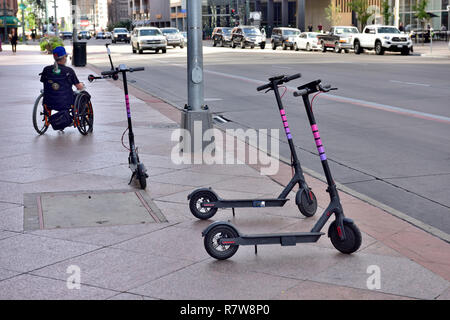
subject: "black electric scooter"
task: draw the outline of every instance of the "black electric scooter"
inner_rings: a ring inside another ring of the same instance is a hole
[[[129,183],[130,185],[134,177],[139,181],[141,189],[145,189],[147,184],[146,180],[148,176],[147,171],[143,163],[140,162],[136,146],[135,147],[134,135],[132,127],[130,105],[129,101],[127,80],[126,73],[128,72],[143,71],[145,67],[131,68],[127,68],[127,66],[121,63],[118,68],[114,68],[111,57],[110,49],[108,47],[109,44],[106,44],[109,59],[111,66],[111,70],[101,72],[102,77],[96,77],[92,75],[88,75],[88,81],[92,82],[96,79],[100,79],[111,78],[114,80],[118,80],[118,74],[121,73],[122,75],[124,92],[125,96],[125,101],[127,113],[128,124],[129,148],[130,153],[128,158],[129,166],[132,172],[132,175],[130,179]]]
[[[219,208],[232,208],[233,216],[235,215],[234,208],[245,207],[252,207],[256,208],[267,207],[282,207],[289,199],[286,198],[297,183],[299,185],[299,189],[296,194],[296,203],[300,211],[304,216],[309,217],[313,216],[317,209],[317,201],[315,195],[306,183],[294,145],[288,124],[285,110],[282,103],[279,90],[279,86],[290,81],[301,77],[301,73],[290,76],[279,76],[270,78],[268,83],[257,88],[258,92],[267,89],[267,92],[273,89],[282,120],[292,157],[292,161],[291,165],[294,169],[294,175],[288,184],[277,198],[273,199],[242,199],[230,200],[222,199],[210,188],[202,188],[194,190],[186,199],[190,200],[189,205],[192,214],[199,219],[208,219],[215,215]]]
[[[244,235],[240,233],[231,223],[219,221],[208,226],[202,233],[205,248],[209,255],[217,259],[222,260],[227,259],[233,256],[241,245],[254,245],[257,254],[257,245],[274,244],[279,244],[282,246],[293,246],[299,243],[317,242],[324,233],[320,232],[323,227],[334,212],[335,220],[330,225],[328,231],[328,235],[334,247],[339,251],[346,254],[350,254],[359,249],[362,240],[360,231],[352,220],[344,216],[337,189],[331,175],[326,156],[311,106],[309,95],[316,92],[327,92],[333,89],[329,86],[321,86],[321,80],[317,80],[299,87],[298,91],[294,92],[294,96],[302,96],[305,107],[319,154],[328,185],[327,191],[330,195],[330,203],[320,218],[310,232]]]

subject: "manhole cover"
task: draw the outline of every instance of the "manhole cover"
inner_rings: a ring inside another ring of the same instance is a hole
[[[102,226],[120,225],[146,223],[154,223],[167,222],[165,217],[145,192],[139,191],[88,191],[24,194],[24,230],[26,230]]]

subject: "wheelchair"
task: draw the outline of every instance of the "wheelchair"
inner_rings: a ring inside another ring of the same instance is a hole
[[[87,135],[93,131],[94,113],[89,93],[85,91],[76,91],[74,104],[69,108],[69,113],[73,120],[71,125],[69,127],[74,126],[83,135]],[[35,101],[33,111],[33,127],[40,136],[46,132],[50,125],[49,119],[52,114],[52,110],[43,103],[44,89],[41,89],[40,94]]]

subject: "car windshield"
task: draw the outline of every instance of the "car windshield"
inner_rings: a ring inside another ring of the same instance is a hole
[[[359,33],[358,29],[357,28],[347,27],[343,28],[336,28],[335,31],[336,34],[349,33]]]
[[[317,38],[317,34],[311,33],[309,33],[308,36],[308,38]]]
[[[224,28],[222,29],[223,33],[223,34],[228,35],[232,34],[231,33],[231,30],[233,29],[229,28]]]
[[[300,32],[296,30],[284,30],[284,35],[289,36],[295,36],[300,34]]]
[[[259,29],[255,28],[243,28],[243,32],[248,35],[260,35],[261,33]]]
[[[152,36],[161,35],[161,34],[160,30],[156,29],[143,29],[145,30],[140,30],[140,31],[139,35],[142,36]]]
[[[161,31],[165,34],[173,34],[178,33],[178,30],[176,29],[164,29]]]
[[[397,28],[393,27],[381,27],[377,29],[378,31],[378,33],[388,33],[399,34],[400,32]]]
[[[119,28],[121,29],[114,29],[114,32],[118,32],[116,33],[121,32],[127,33],[128,32],[127,29],[123,28]]]

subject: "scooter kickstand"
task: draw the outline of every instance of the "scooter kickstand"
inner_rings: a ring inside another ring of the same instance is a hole
[[[129,182],[128,184],[129,186],[132,182],[132,181],[136,174],[136,172],[133,172]]]
[[[235,217],[235,209],[233,207],[232,210],[233,217]]]
[[[255,254],[256,256],[258,252],[257,248],[257,245],[254,246],[255,250]]]

